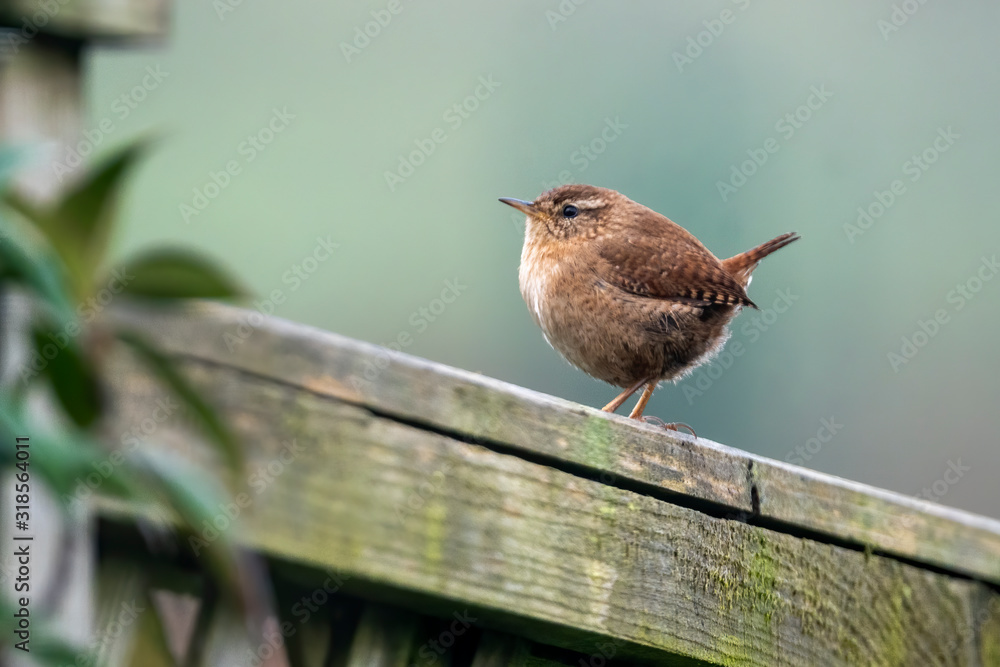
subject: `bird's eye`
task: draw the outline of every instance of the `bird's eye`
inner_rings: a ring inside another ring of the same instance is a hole
[[[573,218],[577,216],[580,210],[575,206],[570,204],[563,207],[562,211],[562,215],[566,218]]]

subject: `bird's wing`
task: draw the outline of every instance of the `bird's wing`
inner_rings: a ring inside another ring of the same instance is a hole
[[[599,241],[599,254],[607,263],[602,269],[602,279],[632,294],[704,307],[712,305],[742,305],[756,307],[747,295],[743,287],[698,240],[679,226],[663,218],[673,228],[669,230],[669,240],[663,238],[665,225],[650,226],[625,236]]]

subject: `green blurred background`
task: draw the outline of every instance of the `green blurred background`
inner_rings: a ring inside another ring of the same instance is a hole
[[[112,124],[101,151],[152,130],[166,133],[129,192],[118,256],[163,239],[200,247],[222,258],[262,296],[281,290],[274,314],[379,344],[410,333],[408,352],[597,407],[618,393],[569,366],[547,345],[529,317],[516,287],[522,222],[497,196],[532,198],[560,178],[615,188],[686,226],[719,256],[733,255],[785,231],[799,231],[804,240],[764,261],[749,291],[764,311],[743,313],[734,323],[733,337],[745,350],[656,393],[646,413],[693,424],[701,437],[886,488],[995,516],[1000,515],[998,427],[1000,279],[975,283],[984,258],[1000,253],[997,109],[1000,5],[988,1],[780,3],[753,0],[697,2],[508,1],[232,2],[177,3],[170,40],[140,51],[101,50],[89,56],[88,128]],[[718,186],[770,138],[780,147],[725,201]],[[437,131],[444,140],[402,183],[387,184],[386,175]],[[905,190],[867,230],[846,230],[897,178]],[[232,160],[239,171],[196,216],[182,212]],[[422,314],[446,287],[457,280],[461,295],[431,320]],[[941,309],[948,318],[932,336],[913,335]],[[326,261],[312,261],[320,236],[339,246]],[[782,313],[768,309],[781,291],[794,301]],[[906,163],[926,150],[935,161],[922,170]],[[933,150],[939,129],[953,134],[945,152]],[[813,86],[832,95],[806,111]],[[265,132],[277,112],[287,115],[280,132]],[[948,293],[972,279],[970,299]],[[904,350],[903,336],[924,346]],[[801,121],[778,123],[798,109]]]

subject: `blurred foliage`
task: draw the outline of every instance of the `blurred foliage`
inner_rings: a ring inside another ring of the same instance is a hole
[[[117,273],[108,264],[108,247],[115,230],[117,208],[126,179],[148,147],[144,142],[123,149],[84,177],[51,207],[39,207],[9,188],[9,180],[26,158],[20,150],[0,149],[0,183],[7,209],[0,212],[0,295],[27,293],[31,304],[25,344],[31,352],[22,364],[17,358],[3,359],[6,379],[0,387],[0,438],[9,443],[19,436],[31,436],[31,462],[15,461],[13,447],[0,447],[0,468],[29,474],[32,483],[40,479],[62,503],[66,520],[72,520],[73,486],[109,457],[109,445],[101,440],[101,426],[109,416],[107,393],[109,353],[117,346],[125,346],[188,410],[232,470],[242,470],[241,450],[229,427],[176,369],[165,354],[140,335],[101,318],[93,300],[116,279],[121,286],[118,297],[164,305],[192,298],[236,299],[245,295],[238,283],[208,259],[177,248],[154,248],[123,264]],[[101,493],[142,507],[149,515],[174,517],[180,529],[196,533],[227,495],[223,484],[168,457],[143,452],[141,447],[113,470],[101,487]],[[218,588],[239,603],[243,598],[235,548],[223,538],[206,546],[204,567]],[[50,664],[75,664],[87,654],[60,641],[51,630],[39,633],[44,624],[36,620],[31,652]],[[34,397],[49,395],[58,415],[43,419]],[[0,609],[4,627],[11,624],[12,609]],[[0,302],[0,309],[9,311],[10,303]],[[14,635],[3,629],[4,642]],[[5,341],[5,355],[14,347]]]

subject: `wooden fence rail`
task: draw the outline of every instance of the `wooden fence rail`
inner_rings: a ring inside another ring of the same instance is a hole
[[[643,424],[497,381],[296,324],[218,305],[200,305],[184,313],[120,310],[114,317],[155,338],[236,426],[246,447],[250,471],[272,470],[266,481],[248,479],[248,502],[233,522],[240,541],[293,571],[337,572],[337,589],[370,601],[346,640],[345,664],[411,665],[430,645],[417,614],[480,631],[475,664],[529,664],[548,651],[571,651],[588,665],[609,659],[666,664],[816,665],[1000,665],[1000,523]],[[117,365],[118,409],[122,431],[147,418],[160,396],[154,382],[123,356]],[[155,434],[173,453],[208,467],[217,466],[191,430],[170,419]]]
[[[180,657],[191,641],[206,641],[204,665],[284,665],[336,667],[609,665],[637,660],[654,664],[824,665],[1000,665],[1000,523],[640,424],[497,381],[271,318],[256,326],[249,311],[206,305],[184,315],[120,310],[114,316],[157,338],[235,424],[248,450],[247,498],[228,528],[242,543],[268,557],[274,573],[281,634],[279,642],[233,651],[232,620],[213,612],[212,599],[183,565],[150,567],[132,530],[135,509],[103,503],[97,584],[101,616],[85,619],[93,585],[87,521],[74,530],[71,586],[55,620],[85,637],[124,608],[156,608],[169,637],[135,630],[154,620],[147,614],[101,653],[111,664],[166,665],[161,646],[128,646],[128,639],[166,644]],[[83,128],[81,54],[91,43],[163,36],[168,25],[169,0],[11,0],[0,4],[6,47],[0,62],[0,133],[7,142],[55,141],[64,153]],[[171,454],[211,467],[218,466],[182,419],[155,420],[164,397],[132,359],[120,357],[116,389],[121,433],[150,423]],[[35,198],[48,199],[59,187],[49,162],[20,178]],[[138,582],[198,596],[149,596]],[[41,542],[56,543],[59,526],[39,527]],[[55,559],[51,551],[37,563],[43,577]],[[216,629],[210,636],[191,631],[204,623]]]

